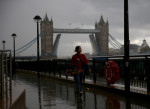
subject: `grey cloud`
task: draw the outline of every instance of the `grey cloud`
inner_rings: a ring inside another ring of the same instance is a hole
[[[12,39],[10,35],[15,32],[18,36],[16,39],[16,48],[18,48],[30,41],[36,37],[36,25],[34,21],[33,22],[33,17],[38,14],[43,18],[47,12],[49,19],[52,16],[54,24],[54,28],[77,28],[75,27],[84,28],[94,28],[95,21],[99,21],[101,14],[103,15],[105,21],[108,20],[110,28],[110,34],[123,44],[124,30],[124,0],[1,0],[0,3],[0,31],[1,35],[0,37],[1,41],[5,39],[7,44],[6,47],[12,50]],[[150,0],[129,0],[129,4],[130,36],[131,43],[135,41],[133,40],[138,40],[142,41],[142,38],[146,37],[149,42],[149,35],[145,34],[150,34],[149,31],[150,26],[149,19],[150,15],[149,12]],[[58,51],[60,55],[64,53],[64,55],[71,55],[72,52],[69,53],[69,50],[65,52],[66,48],[65,49],[62,47],[67,47],[65,43],[71,44],[76,41],[82,42],[86,41],[90,42],[87,34],[83,35],[77,34],[62,34]],[[23,53],[25,55],[29,55],[36,54],[36,44],[32,47]],[[75,47],[71,46],[67,48],[71,50]],[[68,24],[71,23],[71,25]],[[53,35],[56,36],[56,34]]]

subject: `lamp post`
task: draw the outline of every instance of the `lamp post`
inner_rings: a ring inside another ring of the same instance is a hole
[[[13,42],[14,54],[14,63],[15,61],[15,38],[18,36],[14,33],[12,34]]]
[[[18,36],[14,33],[11,35],[13,39],[13,43],[14,53],[14,59],[13,70],[13,74],[15,74],[16,65],[15,60],[15,38]]]
[[[3,50],[5,50],[5,45],[6,41],[4,40],[2,41],[3,45]]]
[[[130,79],[129,64],[129,15],[128,4],[128,0],[124,0],[124,63],[125,71],[124,69],[125,73],[125,91],[128,95],[130,91]]]
[[[39,24],[41,20],[41,17],[38,15],[37,15],[33,18],[37,24],[37,69],[38,77],[40,76],[39,73],[39,69],[38,71],[39,67]]]

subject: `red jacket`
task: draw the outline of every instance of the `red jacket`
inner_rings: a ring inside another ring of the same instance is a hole
[[[82,65],[81,61],[80,60],[81,59],[84,64],[87,64],[88,62],[86,56],[84,54],[80,54],[79,57],[81,58],[79,59],[77,55],[75,53],[72,57],[72,59],[71,63],[74,67],[75,66],[81,67]]]

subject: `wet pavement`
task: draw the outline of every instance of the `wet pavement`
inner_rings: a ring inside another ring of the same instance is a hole
[[[76,89],[76,85],[68,82],[64,82],[52,79],[46,78],[47,77],[42,77],[39,79],[38,80],[37,75],[34,75],[26,73],[19,72],[17,73],[16,74],[16,79],[15,81],[20,84],[20,85],[26,89],[26,109],[150,109],[150,105],[148,101],[138,100],[136,98],[128,99],[124,97],[114,94],[107,92],[101,91],[103,90],[98,90],[90,89],[86,87],[83,88],[83,96],[80,98],[77,97],[75,93]]]

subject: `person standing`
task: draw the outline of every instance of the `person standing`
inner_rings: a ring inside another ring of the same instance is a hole
[[[76,94],[81,97],[82,95],[82,81],[84,77],[84,73],[85,73],[84,71],[84,67],[85,65],[86,67],[88,62],[86,57],[83,53],[82,55],[82,51],[81,46],[76,46],[75,49],[76,55],[75,53],[72,57],[71,64],[75,73],[74,75],[76,83]],[[89,71],[90,73],[91,71],[88,66]]]

